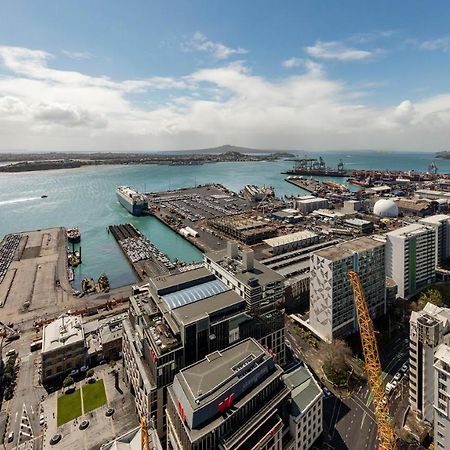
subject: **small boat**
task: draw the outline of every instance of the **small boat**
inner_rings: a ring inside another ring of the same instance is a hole
[[[49,196],[47,195],[41,195],[41,198],[46,198]]]
[[[70,228],[68,229],[67,230],[67,237],[69,242],[76,243],[80,242],[81,236],[80,232],[78,228]]]

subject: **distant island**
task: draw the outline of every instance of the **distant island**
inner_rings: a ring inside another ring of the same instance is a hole
[[[436,158],[445,159],[450,159],[450,151],[446,150],[448,151],[443,151],[436,153]]]
[[[226,145],[220,147],[200,150],[158,153],[127,153],[101,152],[83,153],[79,152],[23,153],[0,153],[0,161],[11,163],[0,167],[0,172],[22,172],[44,170],[69,169],[93,165],[157,164],[162,165],[198,165],[210,163],[226,162],[271,161],[293,157],[291,153],[283,151],[278,151],[269,152]]]

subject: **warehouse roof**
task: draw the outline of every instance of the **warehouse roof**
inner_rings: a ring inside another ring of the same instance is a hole
[[[275,247],[305,240],[314,238],[318,236],[317,234],[308,230],[304,230],[289,234],[268,239],[264,240],[266,244],[272,247]]]

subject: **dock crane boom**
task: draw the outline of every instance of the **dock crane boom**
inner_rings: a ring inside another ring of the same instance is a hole
[[[373,400],[380,444],[380,449],[387,450],[396,450],[396,439],[392,423],[389,412],[387,398],[385,392],[378,349],[373,326],[360,278],[357,272],[349,271],[348,276],[353,289],[355,303],[360,336],[365,360],[365,367],[368,377],[370,390],[373,396]]]

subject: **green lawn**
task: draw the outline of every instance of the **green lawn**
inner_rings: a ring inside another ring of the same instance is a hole
[[[81,395],[80,390],[76,390],[76,391],[70,394],[64,394],[58,398],[57,403],[57,425],[58,427],[65,423],[70,421],[82,414],[81,405]]]
[[[103,405],[107,402],[105,390],[103,380],[98,380],[92,384],[87,384],[83,385],[82,389],[83,393],[83,397],[84,413],[91,411]]]

